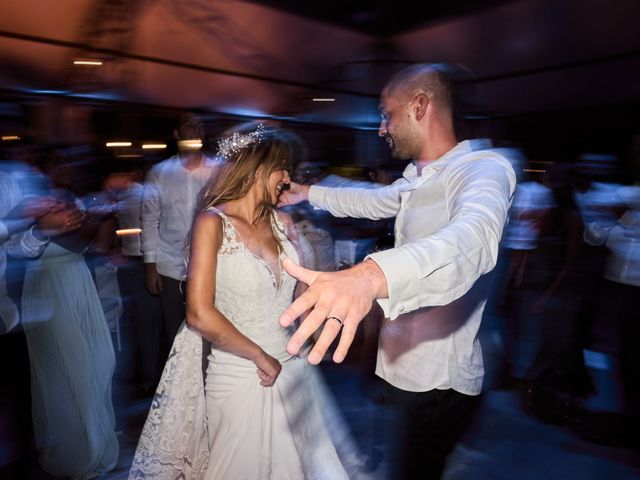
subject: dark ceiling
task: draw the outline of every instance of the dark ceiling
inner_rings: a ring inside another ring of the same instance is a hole
[[[427,26],[432,23],[485,11],[493,7],[508,3],[512,3],[516,0],[451,0],[434,2],[411,0],[398,0],[394,1],[384,0],[375,0],[371,1],[361,0],[327,1],[275,0],[253,0],[250,2],[260,4],[324,23],[331,24],[383,38]]]
[[[478,100],[470,113],[477,118],[505,118],[509,116],[602,107],[636,105],[640,102],[640,37],[636,21],[640,16],[640,0],[452,0],[436,2],[395,0],[351,0],[318,2],[301,0],[69,0],[61,3],[37,0],[4,1],[0,24],[0,91],[12,95],[46,95],[77,101],[107,102],[155,106],[178,110],[193,109],[220,114],[256,118],[276,118],[300,122],[375,130],[379,122],[378,94],[390,75],[400,67],[417,62],[446,62],[464,65],[471,74],[466,84]],[[100,60],[100,66],[76,65],[75,60]]]

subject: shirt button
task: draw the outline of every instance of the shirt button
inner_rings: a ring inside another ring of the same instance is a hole
[[[398,309],[399,309],[400,312],[404,312],[405,308],[403,305],[400,305]]]

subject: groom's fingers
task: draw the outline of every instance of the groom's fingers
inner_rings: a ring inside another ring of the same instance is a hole
[[[356,316],[351,315],[347,315],[344,321],[339,342],[333,355],[333,361],[336,363],[340,363],[344,360],[353,341],[360,321]]]
[[[294,321],[312,308],[317,303],[317,296],[312,290],[308,290],[301,295],[280,315],[279,320],[280,325],[284,327],[290,326]]]
[[[324,310],[319,308],[314,308],[307,316],[290,339],[287,345],[287,352],[292,355],[297,355],[300,350],[305,343],[323,323],[328,313]],[[301,295],[298,300],[302,299]]]
[[[308,356],[308,362],[312,364],[318,364],[323,358],[325,354],[340,331],[341,324],[339,322],[332,319],[327,319],[325,323],[319,338],[316,342],[314,347]]]
[[[280,315],[279,320],[280,325],[284,327],[288,327],[299,317],[316,305],[318,298],[318,294],[312,289],[307,290],[299,297]],[[289,259],[285,259],[283,263],[284,267],[290,275],[308,285],[312,284],[320,273],[308,270],[296,264]]]
[[[313,283],[320,273],[315,271],[304,268],[290,260],[291,259],[286,258],[283,262],[283,266],[288,273],[293,277],[307,285],[311,285]]]

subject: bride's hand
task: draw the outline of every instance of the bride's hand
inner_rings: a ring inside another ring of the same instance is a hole
[[[280,362],[263,351],[262,350],[261,354],[254,362],[257,367],[257,372],[260,379],[260,385],[267,387],[273,386],[282,368]]]

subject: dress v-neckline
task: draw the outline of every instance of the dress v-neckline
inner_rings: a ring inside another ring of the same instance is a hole
[[[242,246],[242,250],[246,252],[266,267],[272,279],[272,283],[277,292],[281,288],[283,279],[282,278],[283,269],[282,264],[282,250],[276,238],[278,254],[276,260],[272,262],[267,261],[261,256],[252,251],[247,245],[242,236],[233,223],[227,214],[216,208],[213,209],[220,213],[229,224],[233,230],[237,242]],[[276,212],[272,212],[270,216],[270,225],[275,238],[276,233],[274,216]],[[273,268],[270,265],[277,261],[278,267],[277,275]]]

